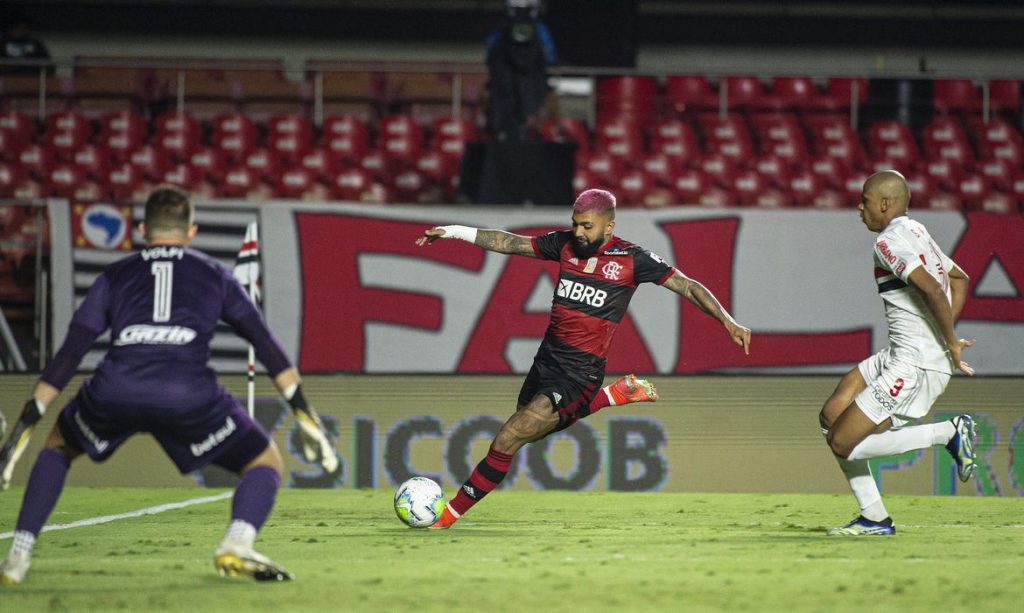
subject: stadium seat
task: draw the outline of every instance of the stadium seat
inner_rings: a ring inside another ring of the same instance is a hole
[[[825,92],[819,99],[817,103],[818,109],[828,112],[850,112],[851,104],[862,105],[866,103],[869,97],[870,82],[865,78],[847,78],[842,77],[828,79]]]
[[[841,191],[844,193],[848,206],[857,207],[860,203],[863,187],[865,182],[868,178],[869,174],[860,170],[855,170],[848,175]]]
[[[1016,141],[1011,140],[1004,143],[993,145],[989,145],[985,153],[987,158],[1001,159],[1019,167],[1024,163],[1024,146]]]
[[[104,184],[94,180],[86,180],[75,188],[73,192],[73,199],[77,202],[94,202],[110,199],[110,192]]]
[[[784,158],[774,154],[767,154],[756,158],[753,162],[753,168],[772,185],[778,188],[788,188],[789,179],[791,172],[791,163]]]
[[[763,84],[759,78],[752,76],[724,76],[719,83],[719,90],[725,89],[727,109],[741,109],[750,112],[761,110],[780,110],[781,105],[777,97],[767,94]]]
[[[181,163],[170,167],[163,175],[161,182],[176,186],[191,192],[195,192],[204,182],[203,171],[188,164]]]
[[[17,183],[13,189],[13,197],[19,199],[39,199],[48,197],[50,193],[49,189],[46,183],[29,176]]]
[[[978,210],[991,213],[1008,214],[1016,214],[1020,213],[1021,209],[1016,200],[1015,196],[999,191],[993,191],[982,201]]]
[[[29,144],[21,149],[16,155],[16,161],[24,168],[28,171],[32,178],[43,182],[48,175],[50,167],[55,163],[55,157],[52,151],[48,148],[38,144]]]
[[[143,137],[141,133],[127,131],[123,132],[102,132],[97,138],[97,142],[107,150],[115,161],[123,161],[128,159],[129,155],[143,144]]]
[[[695,129],[690,123],[682,121],[678,119],[668,119],[654,122],[648,125],[648,133],[651,143],[666,141],[672,142],[683,141],[693,145],[696,149],[698,145],[698,141]]]
[[[324,143],[335,137],[348,137],[356,142],[361,142],[364,149],[367,145],[369,137],[369,128],[364,120],[352,114],[339,114],[325,117],[322,127],[323,139]]]
[[[977,113],[981,111],[981,93],[979,89],[972,81],[965,79],[936,79],[933,84],[933,106],[935,111],[940,114],[961,113]]]
[[[911,206],[913,207],[920,203],[927,202],[938,189],[938,184],[934,177],[924,172],[918,171],[909,172],[905,177],[911,193]]]
[[[720,187],[731,190],[736,172],[735,160],[721,154],[711,154],[701,159],[698,165],[701,170],[705,173]]]
[[[244,165],[237,165],[227,169],[221,182],[217,187],[218,192],[222,197],[231,198],[249,198],[261,187],[260,173],[254,168]]]
[[[0,198],[11,198],[14,193],[15,186],[28,177],[30,173],[15,161],[0,161]],[[0,210],[6,210],[14,207],[0,207]]]
[[[595,135],[597,148],[606,148],[608,143],[629,140],[639,143],[642,139],[642,135],[639,124],[625,117],[619,116],[608,117],[600,121],[595,128]]]
[[[819,155],[810,160],[808,166],[812,172],[820,176],[827,186],[834,189],[843,189],[846,179],[852,169],[852,164],[845,158],[829,156],[830,155]]]
[[[80,133],[87,139],[91,135],[92,127],[88,119],[81,113],[74,111],[63,111],[52,113],[47,115],[45,123],[46,127],[46,133],[69,132]]]
[[[826,188],[817,193],[813,198],[810,204],[811,207],[819,209],[839,209],[849,206],[845,194],[838,190]]]
[[[618,175],[622,172],[622,159],[605,151],[597,151],[587,156],[586,156],[578,166],[586,170],[603,184],[608,185],[617,180]]]
[[[995,188],[1002,190],[1009,190],[1021,173],[1020,169],[1004,159],[993,159],[980,162],[977,166],[977,172],[987,178]]]
[[[100,179],[105,177],[112,160],[110,153],[103,148],[96,145],[87,143],[73,153],[71,161],[86,172],[88,177],[95,179]]]
[[[155,132],[158,134],[173,134],[186,133],[189,138],[197,142],[201,139],[202,133],[201,127],[198,121],[188,114],[171,111],[158,116],[155,122]]]
[[[687,139],[672,140],[664,139],[660,139],[652,142],[651,147],[651,153],[666,155],[674,160],[677,165],[685,165],[697,159],[701,155],[701,151],[695,139],[691,140]]]
[[[944,159],[937,159],[925,162],[922,167],[925,173],[934,179],[939,187],[948,190],[954,190],[959,183],[964,168],[958,163],[952,160]]]
[[[446,186],[452,175],[457,172],[457,168],[452,163],[451,158],[438,151],[429,151],[420,155],[414,164],[415,170],[420,173],[425,180],[431,185]]]
[[[619,140],[608,140],[597,150],[605,152],[619,160],[621,165],[626,166],[630,166],[638,160],[644,153],[643,146],[639,138],[627,138]]]
[[[10,130],[21,144],[27,144],[34,141],[36,134],[36,127],[34,122],[25,114],[16,110],[10,109],[0,110],[0,128]]]
[[[144,177],[153,181],[160,181],[171,165],[171,159],[169,154],[162,148],[152,145],[147,144],[139,147],[130,153],[126,160],[139,169]]]
[[[261,180],[268,182],[267,184],[276,183],[279,174],[285,162],[277,152],[273,150],[265,148],[261,148],[253,151],[244,158],[242,165],[255,171]]]
[[[988,198],[992,191],[991,183],[987,178],[979,174],[972,173],[961,176],[959,181],[957,194],[966,208],[972,210],[980,210],[983,202]]]
[[[713,179],[703,171],[698,169],[687,168],[681,170],[675,177],[672,187],[677,196],[680,203],[685,204],[698,204],[700,196],[709,190],[713,185]]]
[[[749,130],[743,116],[737,113],[730,113],[724,116],[714,113],[702,113],[698,115],[697,121],[707,143],[740,140],[751,143],[751,138]]]
[[[461,160],[466,143],[477,139],[477,133],[476,126],[468,118],[442,117],[434,121],[432,128],[432,141],[433,149],[440,152],[449,158],[453,162]]]
[[[815,205],[815,200],[825,189],[825,182],[819,175],[808,169],[801,169],[791,175],[789,185],[789,190],[792,196],[794,203],[800,206],[811,206]]]
[[[719,109],[719,96],[705,77],[697,75],[673,75],[666,78],[665,87],[665,98],[672,109],[678,114],[695,111],[706,111]]]
[[[65,161],[71,160],[75,153],[85,145],[89,138],[89,134],[88,130],[71,129],[67,130],[59,130],[47,131],[45,138],[45,143],[56,155],[60,160]]]
[[[51,168],[48,174],[47,181],[50,194],[60,197],[67,198],[73,198],[75,190],[79,185],[85,182],[87,176],[84,170],[71,163],[58,163]]]
[[[348,168],[338,173],[335,177],[333,183],[334,192],[341,200],[361,201],[364,193],[374,182],[373,177],[368,170],[361,168]]]
[[[11,160],[15,159],[17,153],[25,144],[12,129],[0,128],[0,160]]]
[[[323,141],[323,148],[331,153],[333,156],[345,161],[354,163],[358,162],[366,156],[368,152],[368,145],[367,134],[357,132],[352,134],[325,134]]]
[[[375,181],[382,182],[390,179],[390,177],[395,171],[396,165],[379,151],[371,151],[357,161],[359,167],[369,172]]]
[[[644,157],[640,160],[639,167],[651,180],[654,186],[667,187],[672,185],[680,168],[678,160],[663,153],[653,153]]]
[[[308,119],[300,115],[292,114],[276,114],[270,116],[266,122],[268,136],[281,135],[292,135],[297,136],[308,142],[312,141],[313,135],[313,130]]]
[[[806,76],[777,76],[772,79],[771,93],[779,102],[781,108],[797,111],[813,110],[820,108],[818,88],[812,79]]]
[[[648,122],[654,114],[658,89],[658,83],[653,77],[639,76],[614,76],[612,77],[598,77],[596,87],[596,109],[598,118],[615,117],[630,117],[634,122],[642,125]]]
[[[151,142],[166,152],[170,157],[176,161],[181,162],[190,158],[193,153],[200,148],[200,140],[198,136],[190,131],[186,130],[184,131],[170,131],[160,132],[155,136]]]
[[[310,148],[312,141],[310,133],[298,132],[296,133],[284,133],[268,134],[266,141],[267,149],[275,152],[281,159],[285,160],[289,163],[297,163],[305,154]]]
[[[123,162],[114,165],[108,171],[105,182],[112,197],[117,200],[124,200],[131,199],[137,188],[144,182],[145,178],[141,170],[136,166],[128,162]]]
[[[1018,204],[1024,207],[1024,174],[1016,178],[1012,183],[1009,190],[1010,195],[1016,198]]]
[[[242,113],[225,113],[214,117],[210,124],[214,134],[244,134],[256,139],[259,133],[255,122],[248,116]]]
[[[228,166],[229,162],[227,155],[219,149],[211,147],[203,147],[192,153],[188,160],[188,164],[202,172],[205,179],[215,185],[221,182]]]
[[[241,163],[258,147],[257,132],[243,129],[236,131],[215,131],[211,137],[211,145],[215,148],[221,150],[232,163]]]
[[[739,140],[731,141],[719,141],[708,144],[708,153],[711,155],[721,155],[733,160],[735,164],[742,165],[754,155],[754,149],[751,141]]]
[[[415,137],[399,136],[395,136],[385,139],[381,143],[380,152],[394,168],[410,168],[420,156],[422,152],[421,145],[421,141]]]
[[[972,148],[967,143],[955,142],[942,145],[938,149],[936,154],[939,159],[944,159],[958,164],[963,168],[969,170],[973,169],[975,165],[975,160]]]
[[[733,191],[738,196],[740,205],[749,206],[756,204],[760,195],[767,191],[770,184],[769,180],[753,169],[743,169],[733,176]]]
[[[316,181],[316,175],[311,171],[302,167],[292,167],[280,173],[278,185],[278,194],[283,197],[288,198],[297,199],[301,198],[304,193],[308,192]]]
[[[100,119],[100,135],[123,134],[130,134],[140,138],[144,137],[148,130],[146,122],[142,117],[135,113],[127,110],[106,112]]]
[[[644,203],[644,197],[653,187],[654,183],[650,177],[644,172],[638,169],[632,169],[626,171],[620,175],[615,185],[614,193],[616,194],[616,198],[618,206],[642,206]]]
[[[991,113],[998,114],[1016,114],[1020,112],[1021,108],[1021,82],[1018,80],[994,80],[990,82],[990,94],[989,101]]]
[[[423,131],[414,118],[408,115],[400,114],[398,115],[388,115],[381,118],[379,122],[379,138],[381,143],[393,139],[413,140],[418,146],[422,146],[423,140]]]
[[[426,178],[418,171],[414,169],[407,169],[397,173],[394,177],[392,184],[395,202],[400,203],[416,204],[425,202],[429,184]]]
[[[611,188],[599,178],[584,168],[576,168],[573,178],[573,187],[574,193],[578,194],[590,188]]]
[[[315,173],[317,177],[323,180],[328,180],[334,177],[342,167],[343,163],[342,156],[326,148],[317,148],[309,151],[300,160],[299,165]]]

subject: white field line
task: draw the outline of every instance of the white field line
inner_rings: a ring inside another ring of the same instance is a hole
[[[179,502],[167,503],[124,513],[94,517],[63,524],[50,524],[43,527],[42,532],[59,530],[103,524],[123,519],[133,518],[148,515],[152,515],[196,505],[223,500],[232,496],[233,492],[226,492],[216,495],[195,498]],[[13,538],[14,531],[0,533],[0,540]]]

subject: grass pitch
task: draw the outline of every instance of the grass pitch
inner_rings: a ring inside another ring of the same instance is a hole
[[[391,491],[381,490],[282,490],[274,514],[258,540],[258,548],[297,575],[293,583],[263,584],[217,577],[211,555],[228,522],[229,499],[107,524],[44,533],[36,549],[33,567],[24,585],[0,589],[2,611],[225,611],[384,611],[396,610],[571,611],[625,610],[750,611],[1019,611],[1024,582],[1024,530],[1019,499],[890,496],[886,502],[898,525],[897,537],[826,538],[824,529],[851,519],[856,506],[850,496],[736,494],[495,492],[448,531],[412,530],[401,525],[391,510]],[[209,495],[217,491],[194,489],[68,488],[50,521],[63,523]],[[0,533],[12,530],[23,488],[0,493]],[[6,552],[10,538],[0,542]]]

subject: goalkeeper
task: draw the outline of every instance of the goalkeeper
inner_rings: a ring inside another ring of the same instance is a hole
[[[195,235],[194,206],[185,191],[161,186],[152,191],[145,205],[145,222],[139,226],[148,247],[106,267],[97,277],[73,317],[63,344],[43,373],[0,455],[3,487],[7,487],[13,467],[41,415],[52,405],[97,337],[109,328],[111,347],[95,371],[63,409],[30,473],[10,550],[0,569],[0,584],[19,584],[27,574],[35,541],[60,496],[71,462],[84,453],[97,463],[106,460],[131,434],[150,432],[183,475],[212,463],[241,475],[233,497],[230,525],[214,556],[215,567],[224,576],[247,576],[257,580],[291,580],[291,574],[253,549],[255,536],[271,512],[284,468],[279,449],[238,400],[217,383],[215,372],[207,363],[211,354],[210,344],[217,322],[223,320],[252,345],[279,389],[292,406],[299,423],[307,458],[319,461],[329,472],[337,469],[338,459],[318,417],[304,399],[300,378],[248,295],[231,273],[207,255],[188,247]]]

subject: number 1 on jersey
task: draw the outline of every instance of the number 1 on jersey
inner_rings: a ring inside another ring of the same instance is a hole
[[[153,322],[165,322],[170,320],[173,276],[173,262],[165,261],[154,261],[151,267],[151,274],[155,277],[154,284],[153,311]]]

